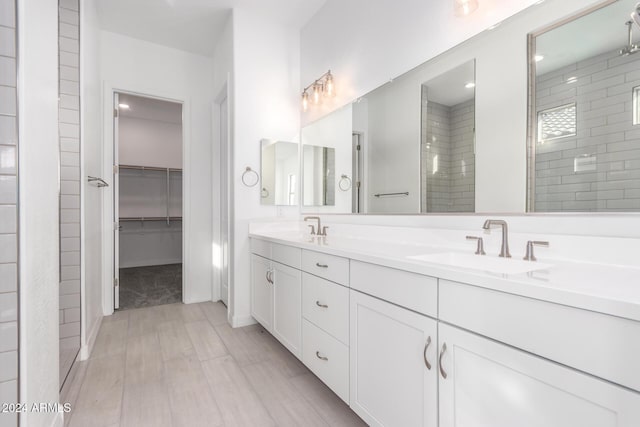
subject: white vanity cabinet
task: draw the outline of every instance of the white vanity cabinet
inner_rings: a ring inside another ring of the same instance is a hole
[[[637,427],[640,423],[640,395],[621,387],[489,339],[440,322],[438,331],[440,360],[437,367],[440,371],[439,388],[439,427],[541,427],[565,427],[569,426],[592,427]]]
[[[251,247],[252,251],[251,260],[251,315],[272,334],[290,351],[298,358],[302,358],[302,309],[301,305],[302,291],[302,284],[300,267],[301,249],[252,239]]]
[[[433,427],[437,426],[437,324],[436,320],[353,290],[350,290],[350,386],[351,390],[350,404],[352,409],[371,426],[424,426]]]

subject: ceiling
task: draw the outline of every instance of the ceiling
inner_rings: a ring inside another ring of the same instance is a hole
[[[541,54],[545,58],[536,64],[537,75],[541,75],[546,73],[600,54],[621,49],[628,43],[628,36],[626,22],[630,20],[630,14],[639,0],[621,0],[545,33],[536,38],[536,54]],[[634,41],[640,40],[640,27],[634,25]]]
[[[239,8],[254,11],[264,17],[294,28],[302,28],[327,0],[96,0],[101,28],[105,30],[194,53],[208,56],[212,56],[217,41],[221,34],[233,8]]]
[[[475,82],[475,61],[471,60],[422,84],[427,87],[427,97],[429,101],[448,106],[453,106],[471,99],[475,96],[475,89],[465,87],[466,84]]]
[[[145,119],[180,124],[182,123],[182,104],[178,103],[143,97],[126,94],[119,94],[118,104],[127,104],[130,108],[119,108],[120,117],[127,117]]]

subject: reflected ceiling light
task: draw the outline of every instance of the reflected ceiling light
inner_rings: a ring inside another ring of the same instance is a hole
[[[576,76],[572,76],[567,79],[567,84],[569,84],[577,82],[577,80],[578,80]]]
[[[127,110],[130,109],[130,105],[123,103],[119,103],[118,106],[119,108]]]
[[[478,5],[478,0],[454,0],[454,7],[455,15],[460,17],[469,15],[478,9],[479,3]]]
[[[465,88],[470,89],[475,87],[477,85],[473,82],[469,82],[465,84]]]
[[[320,104],[323,97],[331,97],[335,96],[335,89],[334,78],[330,70],[314,81],[314,82],[303,89],[302,96],[302,107],[304,112],[308,111],[310,92],[312,97],[311,100],[313,104]]]
[[[545,58],[544,55],[540,54],[538,54],[534,56],[534,58],[535,62],[539,62],[543,60]]]

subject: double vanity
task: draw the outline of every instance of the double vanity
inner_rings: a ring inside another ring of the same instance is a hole
[[[492,240],[484,248],[487,255],[474,254],[475,246],[471,241],[467,251],[443,245],[436,232],[430,244],[411,239],[411,229],[396,239],[377,238],[332,224],[325,236],[311,235],[306,223],[293,222],[284,227],[261,223],[251,227],[251,309],[253,317],[371,426],[598,426],[640,426],[640,292],[630,293],[640,276],[638,268],[565,261],[538,256],[539,261],[522,260],[525,248],[512,248],[513,258],[499,257],[500,248]],[[460,240],[464,242],[467,233],[460,232]]]

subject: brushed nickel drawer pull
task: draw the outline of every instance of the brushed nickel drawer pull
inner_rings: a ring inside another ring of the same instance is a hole
[[[444,370],[442,364],[442,360],[443,356],[447,349],[446,343],[444,343],[441,350],[439,358],[439,369],[442,376],[445,380],[447,378],[447,374]]]
[[[317,262],[316,265],[317,267],[322,268],[328,268],[328,265],[324,264],[321,264]]]
[[[432,341],[430,335],[427,339],[423,352],[423,356],[425,364],[428,370],[431,370],[431,365],[428,360],[427,357],[427,351]]]
[[[319,307],[324,308],[328,308],[328,305],[324,304],[322,304],[318,301],[316,301],[316,305]]]
[[[328,358],[323,356],[321,356],[319,351],[316,351],[316,354],[317,358],[324,361],[328,361]]]

